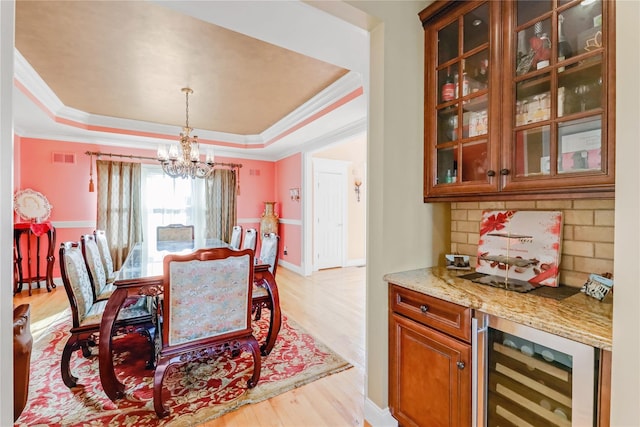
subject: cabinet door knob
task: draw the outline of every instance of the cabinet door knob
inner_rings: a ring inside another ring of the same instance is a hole
[[[465,368],[465,363],[461,361],[458,361],[457,363],[457,367],[461,370]]]
[[[430,308],[426,305],[422,305],[421,304],[420,309],[422,313],[426,313],[429,309]]]
[[[500,174],[504,176],[509,175],[510,171],[510,170],[505,168],[500,170]]]
[[[487,176],[492,177],[496,175],[495,171],[493,170],[488,170],[487,172]]]

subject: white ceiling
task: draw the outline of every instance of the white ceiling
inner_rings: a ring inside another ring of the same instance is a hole
[[[368,36],[366,32],[304,3],[268,1],[200,2],[151,2],[143,1],[75,2],[18,0],[16,6],[16,92],[14,98],[14,130],[19,136],[155,149],[160,141],[169,142],[176,139],[185,120],[185,99],[180,87],[190,86],[195,90],[189,101],[189,119],[202,144],[214,146],[218,155],[276,160],[297,151],[320,146],[363,131],[366,126],[366,97]]]

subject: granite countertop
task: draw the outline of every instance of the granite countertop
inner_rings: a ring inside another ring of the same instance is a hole
[[[474,309],[582,343],[606,350],[612,350],[612,317],[613,307],[611,293],[601,302],[580,292],[560,300],[524,293],[520,293],[474,283],[459,277],[470,272],[451,270],[441,267],[434,267],[387,274],[383,277],[385,281],[425,294]]]

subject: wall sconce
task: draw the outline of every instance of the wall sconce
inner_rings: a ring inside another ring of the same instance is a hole
[[[360,188],[362,184],[362,183],[361,179],[357,178],[355,178],[354,185],[355,185],[354,190],[356,194],[357,198],[357,202],[360,202]]]
[[[290,198],[292,201],[299,202],[300,198],[300,188],[289,188]]]

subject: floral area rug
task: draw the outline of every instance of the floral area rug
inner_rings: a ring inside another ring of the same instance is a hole
[[[67,340],[71,323],[70,314],[57,321],[34,345],[31,363],[31,377],[28,404],[15,425],[25,426],[193,426],[220,416],[246,404],[259,402],[328,375],[350,368],[350,364],[303,330],[283,314],[283,323],[274,348],[269,356],[263,357],[260,380],[255,388],[249,390],[246,384],[251,375],[253,363],[250,353],[244,352],[235,359],[224,357],[187,364],[166,374],[163,389],[165,405],[172,409],[168,417],[159,420],[153,409],[153,371],[145,368],[145,361],[149,353],[149,344],[144,337],[134,333],[114,339],[114,361],[118,378],[126,385],[125,397],[113,403],[105,394],[100,384],[97,353],[86,359],[76,351],[71,358],[72,373],[79,378],[77,387],[70,389],[63,384],[60,372],[61,353]],[[261,343],[268,327],[269,311],[264,311],[262,319],[254,323],[255,335]]]

